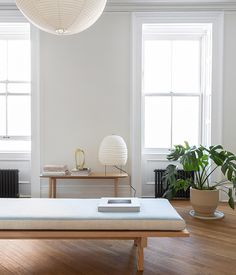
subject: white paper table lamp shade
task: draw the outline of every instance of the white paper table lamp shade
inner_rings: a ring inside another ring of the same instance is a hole
[[[50,33],[57,34],[64,34],[68,35],[77,33],[81,32],[89,27],[96,22],[101,15],[105,7],[107,0],[16,0],[16,4],[17,6],[28,20],[42,30]]]
[[[127,163],[128,152],[126,144],[123,138],[119,136],[115,135],[112,135],[105,137],[101,143],[99,150],[99,161],[104,165],[117,166],[123,166]]]

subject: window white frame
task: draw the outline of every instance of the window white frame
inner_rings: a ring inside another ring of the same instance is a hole
[[[8,90],[8,85],[13,84],[30,84],[31,86],[31,80],[29,81],[22,81],[0,80],[0,84],[4,84],[6,85],[5,92],[0,92],[1,97],[2,96],[5,96],[6,100],[6,135],[0,136],[0,141],[3,140],[22,141],[31,141],[31,135],[23,136],[9,135],[8,132],[8,98],[12,96],[18,96],[16,97],[26,96],[31,97],[31,92],[29,93],[9,93]],[[7,52],[8,50],[8,45],[7,47]],[[26,153],[28,152],[24,152],[22,153]],[[2,153],[1,150],[0,153]],[[16,153],[18,152],[13,152]],[[5,153],[4,151],[3,153]]]
[[[198,97],[199,101],[199,131],[198,142],[200,143],[202,139],[202,116],[201,118],[202,110],[203,94],[201,90],[199,92],[191,93],[175,93],[172,91],[168,93],[149,93],[144,91],[144,86],[143,86],[141,98],[141,103],[142,109],[141,114],[141,121],[142,127],[141,125],[142,143],[142,153],[158,153],[162,152],[167,153],[170,148],[146,148],[145,145],[145,116],[145,97],[159,97],[157,96],[165,97],[169,97],[171,100],[171,138],[170,136],[171,142],[171,147],[173,146],[172,136],[173,126],[173,98],[181,96],[182,97],[194,97],[192,96]],[[173,30],[173,25],[166,29],[166,33],[162,33],[165,27],[164,24],[160,30],[153,30],[153,33],[148,34],[144,33],[142,34],[143,40],[143,49],[142,54],[144,58],[144,44],[146,40],[150,41],[151,40],[170,40],[172,41],[176,39],[181,40],[201,40],[201,35],[198,31],[195,35],[193,32],[189,33],[183,33],[186,32],[185,27],[178,26],[176,29],[176,33],[169,34],[171,27]],[[201,68],[202,64],[200,63],[199,69],[201,73]],[[200,25],[199,27],[195,26],[195,29],[200,29]],[[181,31],[181,27],[182,29],[181,34],[176,34]],[[143,58],[142,63],[145,63]],[[142,65],[143,69],[144,70],[144,66]],[[201,61],[203,59],[200,57]],[[142,73],[144,76],[144,71]],[[200,81],[201,84],[201,78]]]
[[[142,192],[142,139],[141,135],[142,119],[141,113],[142,107],[142,28],[143,24],[168,23],[211,23],[212,25],[213,40],[212,65],[212,98],[211,103],[212,107],[211,114],[212,121],[211,126],[211,143],[214,144],[221,143],[222,137],[222,97],[223,75],[222,71],[223,65],[223,22],[224,14],[221,12],[181,12],[177,13],[171,12],[164,12],[146,13],[133,13],[132,18],[132,55],[131,63],[132,63],[131,111],[131,147],[132,163],[131,167],[132,179],[132,183],[137,190],[137,195],[141,196]],[[163,160],[163,153],[156,153],[156,160]]]
[[[0,23],[28,23],[27,21],[20,12],[21,11],[15,10],[0,10]],[[31,140],[31,137],[29,136],[13,136],[9,137],[8,135],[6,136],[0,136],[0,140],[10,139],[13,140]],[[32,83],[32,77],[30,82],[26,81],[16,81],[18,82],[12,81],[0,81],[0,83],[6,84],[17,83]],[[19,96],[24,95],[31,96],[32,93],[32,91],[30,95],[28,93],[24,94],[23,93],[19,94],[10,93],[10,95],[15,95]],[[18,152],[9,152],[7,154],[11,154],[12,153],[16,154]],[[6,154],[6,153],[7,152],[0,152],[0,154],[2,153]],[[23,152],[24,155],[27,152]],[[8,94],[8,92],[5,93]],[[19,154],[21,154],[20,151]]]
[[[212,120],[209,116],[208,106],[209,99],[211,96],[211,74],[212,76],[211,64],[212,60],[207,59],[212,55],[212,23],[196,23],[190,23],[176,24],[178,23],[170,24],[144,24],[142,36],[143,51],[142,55],[144,59],[144,46],[145,41],[156,40],[168,40],[172,41],[177,40],[195,40],[200,42],[200,52],[199,73],[200,71],[199,86],[200,90],[198,92],[190,93],[182,93],[178,92],[176,93],[172,91],[169,93],[149,93],[145,92],[143,82],[141,103],[142,107],[142,114],[144,117],[145,109],[144,101],[146,96],[156,96],[171,97],[171,112],[173,109],[173,98],[178,96],[185,97],[198,97],[199,101],[199,122],[198,129],[199,127],[198,144],[209,145],[211,133],[206,120]],[[142,152],[147,154],[150,153],[168,153],[170,148],[145,148],[145,127],[144,118],[141,117],[142,129]],[[172,134],[173,114],[171,113],[171,147],[173,147]],[[142,63],[143,70],[144,69],[144,60],[143,58]],[[144,71],[142,71],[142,76],[144,76]]]
[[[39,179],[40,171],[40,93],[39,95],[40,87],[40,81],[39,83],[40,75],[40,64],[39,60],[40,54],[40,50],[39,46],[40,42],[39,30],[31,24],[31,110],[32,108],[31,117],[31,153],[26,154],[20,153],[9,153],[3,155],[2,161],[17,160],[22,157],[25,159],[31,160],[31,197],[40,197],[40,177]],[[14,6],[16,8],[10,9],[0,10],[0,22],[27,22],[27,21],[20,11]]]

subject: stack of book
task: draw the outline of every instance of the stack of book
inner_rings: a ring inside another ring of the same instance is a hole
[[[69,174],[69,171],[67,165],[44,165],[42,175],[45,176],[65,176]]]
[[[117,198],[101,198],[98,205],[98,212],[140,212],[140,202],[138,198],[119,198],[115,197]]]
[[[81,169],[72,169],[71,172],[71,176],[89,176],[91,172],[91,169],[89,168],[85,168]]]

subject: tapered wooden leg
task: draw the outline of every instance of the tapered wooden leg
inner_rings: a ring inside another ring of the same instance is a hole
[[[118,197],[118,178],[117,178],[115,179],[114,180],[114,197]]]
[[[141,237],[143,238],[138,238],[137,241],[137,270],[139,271],[143,271],[144,267],[144,248],[147,247],[147,238],[145,238]]]
[[[132,187],[131,177],[129,174],[128,177],[129,191],[130,197],[134,196],[132,194],[132,190],[131,185]]]
[[[49,186],[48,197],[51,198],[52,198],[52,192],[53,186],[53,182],[52,178],[49,178]]]
[[[52,187],[53,185],[52,196],[54,198],[56,198],[56,180],[54,177],[53,180]]]
[[[138,239],[136,239],[138,238],[134,239],[134,246],[137,246],[138,244]]]

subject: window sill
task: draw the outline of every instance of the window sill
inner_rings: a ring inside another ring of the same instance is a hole
[[[31,152],[0,152],[0,161],[27,161],[31,160]]]
[[[155,156],[153,155],[158,156],[166,156],[171,152],[169,151],[157,152],[153,151],[143,150],[142,155],[151,155]]]

